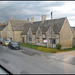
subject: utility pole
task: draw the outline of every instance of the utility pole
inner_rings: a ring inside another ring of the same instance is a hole
[[[53,47],[53,34],[52,36],[53,25],[51,25],[51,37],[52,49]],[[53,12],[51,10],[51,24],[54,24],[52,22],[53,16]]]

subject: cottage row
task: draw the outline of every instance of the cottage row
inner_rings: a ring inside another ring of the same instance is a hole
[[[56,19],[54,19],[46,20],[46,16],[44,15],[42,15],[42,20],[40,21],[36,21],[35,23],[34,18],[31,18],[31,22],[30,23],[28,18],[27,21],[19,20],[15,20],[12,18],[9,20],[7,25],[2,25],[0,28],[0,37],[5,38],[3,39],[8,40],[9,38],[16,42],[27,43],[36,45],[40,45],[50,47],[56,47],[56,44],[60,43],[62,46],[62,48],[70,48],[74,46],[75,46],[75,31],[71,28],[69,23],[67,17]]]

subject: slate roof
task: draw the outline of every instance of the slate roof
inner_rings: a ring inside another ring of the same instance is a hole
[[[65,18],[60,18],[62,19],[55,19],[53,23],[54,25],[53,26],[53,30],[55,33],[59,33],[65,20]]]
[[[23,28],[22,34],[23,36],[23,34],[26,35],[29,29],[30,25],[30,23],[28,23],[24,25],[24,30]]]
[[[35,22],[30,26],[33,34],[35,34],[37,30],[40,25],[41,21],[37,22]]]
[[[25,22],[26,21],[20,20],[12,20],[10,21],[12,25],[12,30],[16,31],[20,31],[23,30]]]
[[[22,33],[23,34],[27,34],[28,28],[31,27],[33,35],[34,34],[35,34],[39,26],[41,29],[43,34],[45,34],[49,27],[52,26],[53,27],[53,31],[56,33],[59,33],[63,24],[66,17],[64,18],[55,19],[51,20],[45,20],[44,22],[40,21],[36,22],[33,22],[33,24],[29,23],[30,24],[25,24],[26,28],[25,26],[24,29]],[[26,25],[27,25],[27,26],[26,27]]]
[[[6,26],[7,25],[4,25],[0,26],[0,31],[2,31]]]
[[[51,25],[41,25],[40,28],[43,34],[45,34],[50,26]]]
[[[26,23],[24,27],[24,29],[22,33],[23,36],[25,34],[26,35],[30,26],[31,29],[33,34],[35,34],[35,32],[36,32],[39,25],[40,25],[41,21],[37,22],[32,23],[34,24],[28,23]]]

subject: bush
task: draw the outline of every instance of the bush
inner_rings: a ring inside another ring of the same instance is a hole
[[[56,47],[57,49],[61,49],[61,44],[58,43],[57,45],[56,43]]]

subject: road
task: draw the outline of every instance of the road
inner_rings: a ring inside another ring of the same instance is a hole
[[[47,58],[41,55],[41,53],[33,52],[29,52],[27,49],[23,50],[25,49],[17,50],[12,50],[7,47],[0,45],[0,65],[1,65],[11,72],[11,73],[16,74],[75,74],[75,65],[74,65],[64,62],[59,61],[55,59],[49,58]]]

